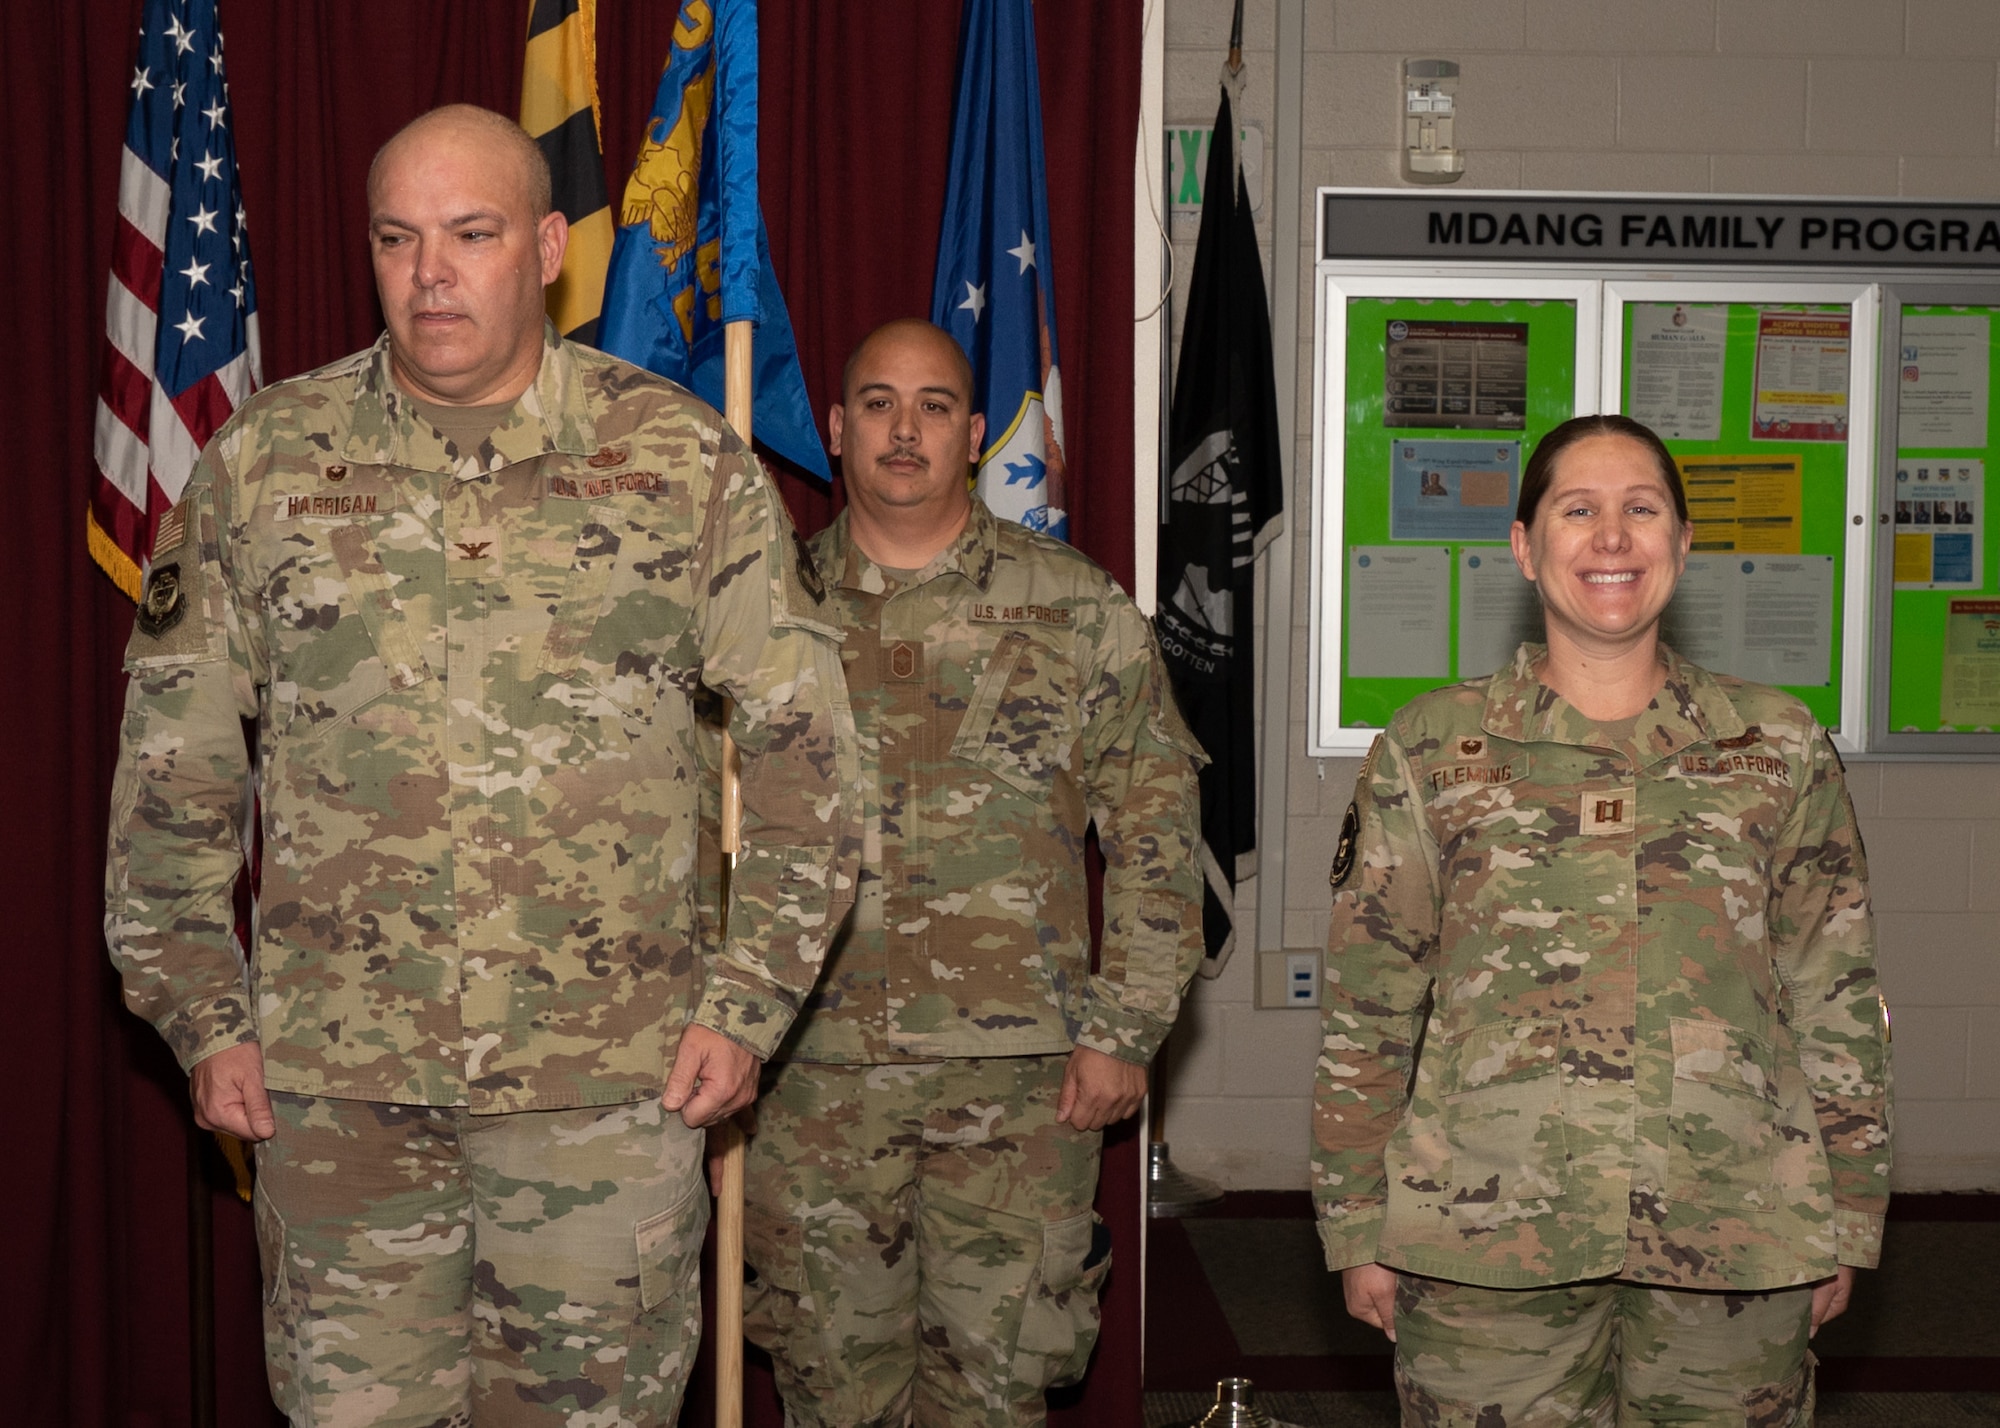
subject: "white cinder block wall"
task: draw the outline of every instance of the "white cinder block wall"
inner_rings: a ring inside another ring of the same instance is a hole
[[[1300,532],[1310,499],[1313,188],[1398,185],[1399,62],[1410,56],[1461,61],[1459,138],[1470,159],[1461,187],[2000,198],[2000,3],[1995,0],[1348,0],[1305,0],[1302,223],[1276,257],[1299,268],[1300,311],[1273,314],[1274,341],[1298,344],[1296,467],[1290,509],[1295,573],[1307,580],[1310,556]],[[1883,980],[1895,1016],[1898,1185],[1912,1189],[2000,1188],[2000,764],[1853,763],[1848,770],[1871,861]],[[1254,958],[1245,949],[1217,980],[1197,982],[1166,1073],[1166,1128],[1176,1163],[1234,1188],[1304,1188],[1317,1013],[1254,1007]],[[1324,946],[1332,842],[1357,770],[1355,760],[1309,760],[1291,759],[1284,939],[1290,949]],[[1232,0],[1166,0],[1166,116],[1170,125],[1212,123]],[[1276,139],[1273,0],[1248,0],[1244,40],[1248,79],[1241,117]],[[1305,748],[1306,599],[1294,605],[1291,748]],[[1193,235],[1175,245],[1176,313],[1183,312]],[[1241,926],[1254,928],[1256,887],[1241,888]],[[1267,278],[1273,261],[1267,194],[1261,222]]]

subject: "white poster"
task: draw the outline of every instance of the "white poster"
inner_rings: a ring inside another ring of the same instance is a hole
[[[1492,673],[1508,665],[1520,643],[1542,640],[1543,618],[1536,586],[1521,574],[1509,549],[1502,547],[1462,547],[1458,554],[1458,643],[1457,678],[1464,679]]]
[[[1633,304],[1629,353],[1630,391],[1629,414],[1665,439],[1719,441],[1728,315],[1727,307],[1664,303]]]
[[[1848,428],[1848,373],[1850,357],[1850,317],[1845,313],[1808,313],[1796,311],[1760,312],[1751,435],[1758,440],[1845,442]]]
[[[1450,550],[1444,546],[1373,546],[1351,547],[1347,562],[1346,675],[1351,678],[1399,677],[1439,679],[1449,678]]]
[[[1662,620],[1662,639],[1683,656],[1715,672],[1773,685],[1826,686],[1830,681],[1833,592],[1833,557],[1825,555],[1732,554],[1693,555]]]
[[[1990,320],[1985,314],[1911,315],[1903,318],[1899,394],[1899,446],[1905,448],[1982,448],[1987,445],[1989,380]]]

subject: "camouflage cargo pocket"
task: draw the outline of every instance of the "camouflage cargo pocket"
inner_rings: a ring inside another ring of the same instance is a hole
[[[706,1186],[698,1177],[687,1193],[672,1207],[634,1225],[639,1291],[638,1311],[629,1332],[620,1423],[635,1428],[645,1425],[671,1425],[676,1421],[682,1390],[695,1361],[701,1335],[702,1311],[699,1288],[701,1250],[709,1216]]]
[[[1444,1039],[1438,1083],[1448,1160],[1444,1175],[1455,1202],[1486,1202],[1553,1197],[1565,1194],[1568,1170],[1560,1075],[1561,1020],[1551,1018],[1489,1023]]]
[[[1720,1022],[1675,1017],[1671,1025],[1674,1072],[1666,1193],[1670,1199],[1744,1213],[1773,1211],[1778,1200],[1774,1186],[1774,1138],[1778,1133],[1775,1047],[1762,1036]]]
[[[288,1274],[288,1236],[283,1216],[269,1200],[261,1173],[255,1181],[252,1198],[254,1230],[258,1246],[262,1291],[262,1312],[267,1380],[275,1404],[296,1423],[310,1410],[302,1397],[303,1382],[300,1355],[302,1307],[293,1301]]]
[[[1045,800],[1058,770],[1069,768],[1075,744],[1074,710],[1077,702],[1077,676],[1063,655],[1021,630],[1012,630],[996,645],[973,693],[952,746],[951,755],[983,766],[1020,792]]]
[[[1110,1234],[1100,1217],[1090,1211],[1045,1225],[1040,1264],[1027,1292],[1019,1328],[1015,1381],[1045,1388],[1072,1384],[1082,1377],[1097,1338],[1100,1320],[1099,1291],[1110,1267]]]
[[[797,1359],[800,1346],[791,1341],[797,1325],[800,1299],[806,1288],[803,1261],[801,1225],[746,1199],[744,1207],[745,1309],[745,1337],[776,1356]]]
[[[1743,1395],[1746,1428],[1810,1428],[1816,1417],[1816,1358],[1808,1349],[1797,1372],[1784,1382],[1756,1387]]]

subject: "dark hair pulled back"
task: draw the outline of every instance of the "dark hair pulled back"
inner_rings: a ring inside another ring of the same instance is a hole
[[[1594,414],[1571,418],[1550,430],[1535,447],[1524,470],[1515,519],[1531,528],[1539,505],[1553,479],[1555,465],[1563,452],[1581,441],[1600,436],[1623,437],[1643,447],[1654,462],[1671,495],[1675,513],[1683,526],[1690,520],[1682,481],[1675,460],[1655,431],[1632,418],[1617,414]]]

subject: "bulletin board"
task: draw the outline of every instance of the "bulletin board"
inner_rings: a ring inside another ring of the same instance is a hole
[[[1657,431],[1679,464],[1695,532],[1688,565],[1662,621],[1662,640],[1698,665],[1787,690],[1802,701],[1824,727],[1854,735],[1853,720],[1843,721],[1843,699],[1864,693],[1860,679],[1847,680],[1847,623],[1851,613],[1860,631],[1867,629],[1866,580],[1849,592],[1849,546],[1865,576],[1871,543],[1853,523],[1851,506],[1870,502],[1868,433],[1874,420],[1875,309],[1868,286],[1766,282],[1608,282],[1604,409],[1628,414]]]
[[[1539,605],[1513,562],[1507,541],[1525,458],[1545,432],[1595,401],[1599,285],[1531,279],[1468,281],[1435,278],[1411,283],[1351,281],[1323,299],[1322,324],[1338,360],[1342,440],[1332,459],[1340,498],[1318,507],[1315,576],[1323,608],[1338,610],[1343,636],[1336,665],[1314,671],[1333,685],[1326,731],[1334,743],[1362,747],[1399,707],[1426,690],[1498,669],[1521,639],[1540,635]]]
[[[1989,496],[2000,458],[2000,434],[1992,420],[1999,408],[2000,283],[1944,286],[1901,284],[1884,288],[1883,386],[1885,397],[1880,459],[1877,569],[1884,573],[1878,597],[1877,646],[1882,674],[1875,683],[1874,747],[1890,753],[2000,752],[2000,546]]]
[[[2000,757],[2000,423],[2000,203],[1735,196],[1329,188],[1318,191],[1313,592],[1308,754],[1359,754],[1396,709],[1423,691],[1490,671],[1517,639],[1541,637],[1533,588],[1513,568],[1493,503],[1505,480],[1513,492],[1538,436],[1572,413],[1624,411],[1659,431],[1681,467],[1696,531],[1687,573],[1662,619],[1662,638],[1697,663],[1795,694],[1850,757]],[[1473,396],[1426,388],[1440,319],[1494,327],[1456,334],[1524,373],[1521,408],[1461,409]]]

